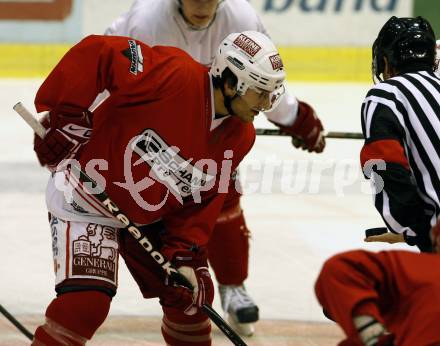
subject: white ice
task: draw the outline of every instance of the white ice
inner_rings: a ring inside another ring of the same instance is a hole
[[[348,249],[361,248],[373,250],[401,248],[415,250],[405,245],[367,244],[362,241],[365,228],[383,226],[382,221],[374,208],[371,195],[359,169],[359,152],[363,141],[354,140],[328,139],[325,153],[320,155],[306,153],[292,148],[289,138],[259,137],[251,153],[242,165],[243,184],[247,192],[242,201],[249,228],[252,232],[250,266],[250,275],[246,282],[248,291],[259,305],[262,319],[289,319],[315,321],[325,321],[314,295],[313,285],[324,260],[334,254]],[[14,103],[21,101],[33,110],[33,99],[41,80],[0,80],[0,135],[2,146],[0,150],[0,240],[0,303],[15,314],[32,313],[42,314],[50,300],[54,298],[50,232],[48,226],[43,194],[48,173],[38,165],[32,149],[32,131],[12,110]],[[360,106],[370,84],[309,84],[291,83],[288,87],[291,92],[313,105],[327,130],[360,132]],[[146,315],[159,315],[161,311],[157,300],[144,301],[121,260],[118,295],[113,300],[111,314]],[[261,114],[256,123],[257,127],[271,127]],[[214,306],[221,311],[217,297]],[[285,192],[288,186],[293,189],[289,194]]]

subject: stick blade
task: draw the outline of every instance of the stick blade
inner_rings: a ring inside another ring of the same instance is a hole
[[[365,230],[365,236],[367,237],[384,234],[388,232],[388,229],[385,227],[377,227],[375,228],[370,228]]]

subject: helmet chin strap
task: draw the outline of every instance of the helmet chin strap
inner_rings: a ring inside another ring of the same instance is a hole
[[[223,103],[225,107],[228,112],[228,114],[220,114],[216,113],[216,118],[221,118],[229,115],[232,116],[236,116],[236,115],[232,109],[232,102],[238,95],[236,94],[232,97],[225,95],[224,85],[222,83],[220,88],[222,93],[223,99]]]
[[[232,116],[236,115],[232,109],[231,103],[233,102],[231,101],[237,97],[237,95],[232,96],[234,97],[225,96],[224,94],[224,105],[230,115]]]
[[[227,110],[229,114],[229,115],[234,116],[236,115],[232,109],[232,104],[231,106],[233,99],[235,99],[236,98],[238,94],[237,93],[232,97],[226,95],[225,92],[224,88],[224,84],[222,84],[221,87],[222,94],[224,99],[224,105]]]

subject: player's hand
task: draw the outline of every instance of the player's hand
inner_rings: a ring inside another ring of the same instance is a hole
[[[195,315],[200,307],[205,304],[211,305],[214,297],[214,289],[211,277],[208,268],[206,250],[199,248],[193,251],[179,251],[174,254],[173,263],[178,270],[189,282],[193,287],[192,291],[186,287],[180,286],[173,282],[168,277],[166,283],[166,288],[160,298],[160,301],[163,306],[172,307],[183,310],[186,315]]]
[[[47,130],[45,136],[42,140],[39,136],[35,135],[34,140],[34,149],[41,165],[47,167],[51,170],[56,170],[57,165],[63,160],[74,158],[81,148],[89,141],[92,130],[92,114],[87,111],[82,113],[73,115],[59,114],[50,112],[41,122]]]
[[[378,235],[369,236],[364,239],[365,242],[384,242],[392,244],[397,243],[405,243],[404,235],[402,234],[396,234],[391,232],[387,232],[382,234]]]
[[[319,153],[323,151],[325,147],[324,129],[320,120],[317,116],[313,108],[305,102],[299,101],[297,118],[291,128],[289,132],[292,136],[292,143],[296,148],[300,148],[307,151]]]

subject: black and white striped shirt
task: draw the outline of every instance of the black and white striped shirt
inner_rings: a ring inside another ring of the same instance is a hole
[[[410,244],[416,244],[427,251],[429,240],[429,229],[435,224],[440,212],[440,77],[432,72],[423,71],[402,74],[375,85],[368,93],[362,105],[362,126],[365,138],[365,144],[361,153],[362,166],[370,159],[383,159],[386,163],[386,170],[374,169],[383,181],[383,190],[375,195],[375,205],[390,230],[397,233],[403,233]]]

